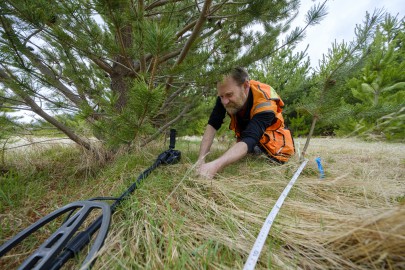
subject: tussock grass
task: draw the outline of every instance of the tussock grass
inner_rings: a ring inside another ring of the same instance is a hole
[[[157,168],[124,204],[115,212],[109,235],[96,263],[95,269],[238,269],[242,268],[264,221],[282,191],[300,164],[297,156],[285,165],[271,165],[262,157],[250,156],[227,168],[214,180],[199,179],[194,176],[193,166],[197,156],[198,143],[179,141],[177,149],[182,151],[183,158],[180,164]],[[255,269],[400,269],[405,268],[405,145],[360,141],[353,139],[320,138],[312,140],[307,155],[309,162],[289,194],[274,223]],[[138,152],[120,156],[111,164],[90,175],[72,175],[70,191],[57,189],[44,197],[48,206],[41,210],[44,198],[36,197],[41,203],[28,204],[23,203],[1,208],[0,215],[10,222],[21,223],[18,227],[25,226],[24,211],[38,211],[48,213],[56,209],[59,201],[69,202],[96,196],[115,196],[123,192],[140,173],[152,164],[157,154],[166,148],[161,142]],[[314,159],[321,156],[326,175],[326,179],[320,179]],[[217,157],[223,150],[223,142],[215,144],[215,150],[209,158]],[[11,228],[6,232],[1,232],[1,242],[18,229]],[[79,160],[76,153],[71,164],[66,164],[74,172]],[[19,253],[6,262],[20,259]],[[296,145],[303,145],[304,141],[297,138]],[[45,185],[52,176],[42,180]],[[55,182],[61,182],[61,178],[55,178]],[[29,183],[35,180],[25,179]]]

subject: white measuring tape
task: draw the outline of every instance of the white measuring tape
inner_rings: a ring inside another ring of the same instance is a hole
[[[289,192],[298,177],[307,163],[309,159],[305,159],[297,170],[288,184],[285,188],[271,211],[265,221],[254,244],[249,256],[244,266],[243,270],[252,270],[254,269],[262,249],[266,240],[271,227],[274,220],[277,214]]]

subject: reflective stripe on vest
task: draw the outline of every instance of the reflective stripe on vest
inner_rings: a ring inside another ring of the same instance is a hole
[[[266,130],[267,131],[275,130],[281,127],[284,127],[284,120],[282,114],[282,107],[284,104],[280,97],[272,87],[266,84],[261,83],[257,81],[251,80],[250,83],[250,91],[252,92],[253,100],[253,104],[252,108],[250,112],[250,119],[252,119],[255,114],[263,112],[274,112],[276,119],[277,119],[273,125],[269,126]],[[236,116],[231,115],[231,122],[229,128],[235,132],[237,138],[240,138],[240,132],[237,128]]]

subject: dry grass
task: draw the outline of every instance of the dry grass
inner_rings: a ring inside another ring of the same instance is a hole
[[[262,157],[249,157],[229,167],[213,181],[194,178],[193,165],[197,154],[195,145],[183,141],[177,148],[183,152],[182,163],[155,171],[126,203],[115,213],[110,233],[95,265],[95,269],[242,269],[263,222],[300,163],[297,156],[287,164],[280,166],[269,165]],[[276,219],[258,262],[257,269],[405,269],[405,144],[369,143],[351,139],[312,139],[307,155],[310,161],[292,189]],[[102,177],[97,180],[101,185],[93,192],[99,195],[116,194],[129,184],[125,180],[128,173],[139,174],[142,169],[137,165],[117,176],[118,181],[107,181]],[[313,159],[321,156],[326,174],[326,179],[319,180],[316,163]],[[144,154],[145,164],[152,163],[154,154]],[[297,139],[297,145],[303,145],[304,141]]]
[[[405,267],[405,228],[404,180],[405,145],[363,142],[350,139],[324,139],[313,139],[308,155],[310,161],[283,206],[270,233],[256,269],[298,269],[400,269]],[[175,179],[169,180],[173,175],[168,173],[161,176],[164,181],[173,181],[171,188],[157,184],[150,185],[155,189],[138,193],[135,200],[117,215],[111,236],[101,254],[97,267],[101,269],[119,268],[124,269],[142,268],[147,269],[238,269],[242,268],[264,220],[299,164],[298,158],[283,166],[270,166],[257,157],[250,157],[224,171],[217,179],[209,181],[196,178],[189,172],[182,176],[176,174]],[[320,181],[314,160],[315,156],[321,156],[328,177]],[[192,162],[166,170],[183,172],[192,167]],[[166,192],[175,188],[175,192]]]

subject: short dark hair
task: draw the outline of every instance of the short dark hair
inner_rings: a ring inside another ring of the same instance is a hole
[[[247,70],[242,67],[235,67],[230,71],[229,76],[230,76],[240,85],[242,85],[244,82],[249,80],[249,76]]]

